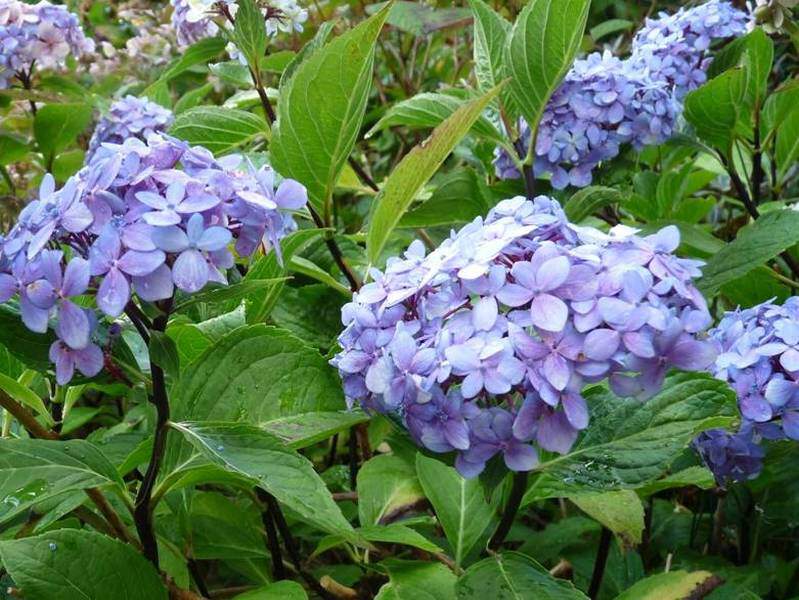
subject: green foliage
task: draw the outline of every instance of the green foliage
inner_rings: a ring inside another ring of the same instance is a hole
[[[187,110],[179,114],[171,128],[170,133],[193,144],[204,146],[216,154],[222,154],[245,145],[266,134],[268,137],[268,128],[265,122],[259,117],[248,112],[229,108],[215,107],[195,107]]]

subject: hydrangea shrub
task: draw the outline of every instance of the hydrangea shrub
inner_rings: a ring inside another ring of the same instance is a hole
[[[791,598],[799,594],[796,457],[799,452],[799,168],[798,23],[795,0],[725,1],[531,0],[524,2],[229,0],[85,0],[60,3],[0,0],[0,582],[9,597],[57,599],[447,599]]]

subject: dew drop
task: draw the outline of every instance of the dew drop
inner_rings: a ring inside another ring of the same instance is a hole
[[[225,449],[223,445],[218,445],[216,448],[217,451],[220,452],[224,451],[224,449]]]
[[[51,552],[55,552],[57,549],[57,544],[54,542],[50,542],[48,545],[49,549]]]

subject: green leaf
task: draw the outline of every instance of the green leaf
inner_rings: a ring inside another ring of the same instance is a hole
[[[203,100],[214,88],[214,84],[210,83],[206,83],[206,84],[191,90],[184,94],[175,104],[173,111],[176,114],[180,114],[201,104]]]
[[[639,489],[638,493],[643,496],[647,496],[666,489],[679,488],[694,486],[704,489],[711,489],[715,484],[715,480],[711,471],[704,467],[698,466],[692,466],[657,480]]]
[[[387,525],[374,525],[357,528],[356,532],[369,542],[391,544],[400,544],[421,549],[426,552],[439,553],[444,550],[413,529],[399,523],[391,523]],[[334,547],[339,546],[345,542],[338,536],[328,536],[322,540],[314,551],[315,556]]]
[[[629,489],[616,491],[581,494],[570,496],[569,499],[583,511],[614,533],[618,535],[626,546],[638,545],[641,541],[644,525],[644,508],[637,494]]]
[[[773,43],[760,27],[751,32],[732,41],[716,54],[708,70],[708,78],[715,78],[718,74],[740,65],[744,70],[746,81],[745,104],[748,109],[761,104],[767,89],[768,78],[772,67],[774,51]]]
[[[711,257],[703,268],[703,276],[698,283],[699,289],[708,297],[713,295],[726,283],[744,276],[755,268],[763,265],[787,249],[799,242],[799,212],[788,210],[776,210],[763,215],[757,220],[739,231],[737,238],[723,247],[720,251]]]
[[[339,378],[321,354],[284,330],[263,325],[255,325],[236,329],[219,340],[183,371],[181,378],[172,388],[170,398],[173,408],[174,418],[185,420],[213,420],[232,421],[245,417],[251,422],[262,423],[276,418],[311,412],[334,411],[345,407]]]
[[[14,400],[27,407],[33,409],[36,413],[44,418],[48,427],[53,426],[53,420],[49,412],[45,406],[41,398],[33,391],[13,378],[6,375],[0,371],[0,394],[5,393]]]
[[[314,51],[281,81],[278,105],[278,120],[275,125],[270,148],[275,169],[283,175],[301,181],[308,189],[310,200],[319,210],[327,206],[342,168],[354,147],[363,119],[371,83],[375,41],[388,15],[388,7],[384,9],[320,49]]]
[[[414,467],[398,456],[394,455],[378,455],[366,462],[358,472],[357,481],[359,519],[362,526],[376,525],[384,518],[390,516],[396,511],[413,504],[424,497]]]
[[[30,151],[29,146],[25,139],[15,134],[0,134],[0,165],[8,165],[18,161],[24,157]]]
[[[721,74],[686,96],[684,114],[686,119],[694,128],[697,134],[702,140],[719,149],[727,156],[730,150],[740,115],[744,108],[743,101],[746,89],[746,75],[742,67],[736,67]]]
[[[301,274],[316,280],[335,290],[347,298],[351,298],[352,292],[350,288],[343,284],[329,273],[308,259],[298,256],[293,256],[289,262],[289,267],[292,272]]]
[[[389,578],[389,582],[382,586],[374,600],[455,600],[455,591],[456,577],[450,570],[440,563],[427,561],[404,561],[391,558],[380,563],[387,571]]]
[[[50,345],[55,341],[55,337],[51,331],[41,334],[30,331],[22,322],[19,310],[10,303],[0,304],[0,342],[12,356],[27,366],[41,372],[45,372],[53,367],[48,356]]]
[[[494,509],[486,500],[483,488],[478,479],[467,480],[454,469],[441,462],[418,453],[416,459],[416,467],[417,475],[425,495],[430,501],[452,549],[452,555],[457,565],[461,565],[464,559],[477,541],[481,538],[493,519]]]
[[[256,427],[245,423],[201,422],[172,423],[173,428],[181,432],[188,441],[208,459],[229,471],[247,478],[255,485],[263,488],[319,529],[344,536],[348,540],[358,539],[352,527],[342,514],[324,483],[308,460],[284,444],[279,438]]]
[[[601,186],[590,186],[580,190],[572,195],[570,199],[565,203],[564,209],[571,222],[579,223],[603,207],[620,203],[623,199],[623,195],[618,191],[612,188]]]
[[[764,103],[761,119],[764,137],[772,131],[780,128],[784,120],[794,113],[799,112],[799,80],[791,80],[780,87],[769,96]]]
[[[210,71],[224,81],[238,87],[245,88],[252,88],[253,84],[248,67],[235,60],[236,61],[228,61],[209,65]]]
[[[743,276],[723,284],[720,289],[720,293],[734,306],[749,307],[772,300],[780,304],[792,295],[790,288],[775,278],[775,272],[769,267],[761,266],[754,269]]]
[[[415,36],[424,36],[443,29],[463,26],[469,23],[471,15],[470,10],[458,7],[446,8],[435,8],[419,2],[407,0],[399,0],[393,3],[387,22],[394,27]],[[385,5],[385,1],[367,7],[367,12],[371,13]]]
[[[480,91],[486,92],[497,86],[505,78],[503,64],[505,47],[512,25],[505,19],[491,8],[482,0],[469,0],[469,4],[474,14],[474,55],[475,73]]]
[[[380,130],[399,125],[406,126],[412,129],[423,129],[436,127],[449,117],[466,102],[462,99],[451,95],[439,93],[422,93],[391,106],[384,115],[370,130],[365,137],[369,137]],[[475,122],[471,129],[472,133],[496,144],[506,142],[504,137],[485,116],[480,115]]]
[[[287,580],[272,583],[265,586],[236,595],[232,600],[307,600],[308,597],[303,587],[298,582]]]
[[[794,165],[799,157],[799,108],[794,108],[783,120],[776,132],[775,153],[775,158],[778,169],[778,177],[779,181],[783,181],[791,167]]]
[[[442,176],[438,182],[438,186],[429,198],[405,214],[400,221],[398,227],[424,228],[428,227],[457,225],[471,222],[475,217],[485,215],[493,205],[489,191],[482,177],[469,167],[453,171]]]
[[[524,8],[517,18],[506,47],[505,59],[506,71],[512,77],[509,87],[510,94],[533,131],[537,131],[538,123],[549,99],[571,66],[581,41],[589,10],[590,0],[531,0]]]
[[[591,411],[591,426],[568,454],[543,461],[535,470],[540,473],[526,493],[523,504],[546,498],[598,491],[636,489],[660,478],[699,432],[712,428],[729,426],[735,421],[737,410],[735,393],[724,383],[704,374],[677,373],[667,378],[661,392],[645,402],[631,398],[622,399],[600,386],[589,388],[584,394]]]
[[[215,304],[229,302],[238,302],[257,293],[267,293],[276,286],[285,282],[288,278],[283,277],[270,279],[245,279],[231,285],[209,285],[203,290],[187,298],[175,307],[174,311],[178,312],[200,303]]]
[[[240,110],[229,108],[205,106],[190,109],[178,115],[170,130],[170,134],[192,144],[201,145],[219,155],[249,143],[260,136],[268,135],[268,125],[257,115]]]
[[[148,349],[151,362],[161,368],[163,371],[172,376],[177,376],[180,372],[180,364],[179,357],[176,345],[173,339],[163,332],[157,331],[151,331]]]
[[[115,598],[130,600],[167,600],[167,591],[154,567],[133,547],[98,533],[85,530],[61,529],[37,536],[16,540],[7,540],[0,542],[0,557],[15,583],[29,600],[97,600]]]
[[[39,150],[50,160],[58,153],[76,140],[78,135],[86,129],[92,119],[93,111],[91,105],[79,103],[70,103],[68,104],[50,104],[40,107],[34,119],[34,134]]]
[[[355,411],[331,411],[329,412],[316,412],[300,414],[276,419],[265,422],[260,426],[266,431],[279,438],[289,447],[296,450],[310,446],[327,439],[335,434],[348,429],[353,426],[368,421],[368,416],[361,412]]]
[[[168,82],[198,64],[206,65],[212,59],[221,53],[228,42],[220,37],[204,38],[185,49],[176,60],[167,67],[157,80],[146,88],[141,95],[147,97],[163,106],[170,106]]]
[[[653,575],[639,581],[615,598],[615,600],[682,600],[691,596],[693,591],[714,574],[707,571],[688,572],[679,570]]]
[[[266,51],[268,38],[266,32],[265,21],[260,8],[254,0],[238,0],[237,5],[238,9],[236,13],[233,34],[233,41],[244,57],[254,73],[259,74],[261,62]]]
[[[457,600],[484,600],[488,598],[495,600],[587,600],[587,596],[578,590],[569,582],[554,578],[544,567],[525,555],[514,552],[505,552],[485,559],[471,566],[457,582]]]
[[[609,19],[591,28],[589,34],[594,41],[598,41],[606,36],[615,34],[630,30],[636,24],[632,21],[623,19]]]
[[[286,264],[295,254],[301,251],[319,236],[327,232],[323,229],[306,229],[297,231],[287,236],[280,242],[281,250],[279,254],[273,250],[267,255],[261,258],[250,267],[244,281],[278,279],[284,277],[287,273]],[[264,291],[251,293],[245,302],[247,323],[260,323],[266,319],[277,301],[284,283],[278,283]]]
[[[409,152],[393,171],[376,199],[367,236],[367,254],[371,264],[376,264],[389,236],[421,189],[438,169],[456,145],[472,127],[490,101],[497,95],[500,89],[496,88],[490,92],[461,106],[432,132],[429,138]]]
[[[59,495],[65,492],[112,484],[123,490],[124,485],[116,469],[94,445],[83,440],[55,441],[36,439],[2,439],[0,445],[0,522],[4,522],[29,509],[31,505]]]

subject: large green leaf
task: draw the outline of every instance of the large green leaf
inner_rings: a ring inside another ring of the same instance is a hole
[[[116,469],[93,444],[83,440],[57,441],[34,439],[2,439],[0,443],[0,508],[0,522],[4,522],[29,509],[31,505],[72,490],[78,490],[107,485],[115,485],[123,491],[124,485]]]
[[[485,600],[489,598],[494,600],[587,600],[587,596],[578,590],[569,582],[554,578],[544,567],[525,555],[514,552],[507,552],[487,558],[471,566],[457,582],[457,600]]]
[[[374,600],[455,600],[455,592],[456,576],[441,563],[426,561],[409,561],[390,559],[381,563],[388,573],[389,582],[382,586]]]
[[[375,41],[388,15],[388,8],[384,8],[366,21],[312,53],[281,84],[278,106],[278,120],[274,128],[270,149],[275,168],[285,176],[299,180],[307,187],[311,202],[319,209],[325,207],[332,193],[342,168],[353,149],[361,126],[371,83]]]
[[[504,67],[503,67],[505,47],[512,25],[492,9],[482,0],[469,0],[469,4],[474,14],[474,56],[475,72],[480,89],[486,92],[498,85],[504,78]]]
[[[85,530],[61,529],[33,537],[0,542],[0,556],[5,567],[26,598],[34,600],[166,600],[167,592],[156,569],[138,552],[131,546],[97,533]]]
[[[620,203],[623,199],[623,195],[617,190],[612,188],[601,186],[590,186],[580,190],[573,194],[569,200],[564,204],[564,210],[571,221],[578,223],[592,215],[598,210],[612,204]]]
[[[242,146],[263,135],[267,132],[268,126],[263,119],[254,114],[237,109],[212,106],[203,106],[187,110],[178,115],[169,133],[192,144],[201,145],[209,149],[215,154],[221,154]]]
[[[438,226],[449,226],[471,222],[475,217],[485,215],[493,205],[488,188],[482,176],[469,167],[453,171],[442,176],[438,182],[438,186],[429,198],[405,214],[400,221],[398,227],[424,228]]]
[[[368,526],[377,524],[397,511],[413,504],[424,497],[414,466],[396,455],[379,455],[372,458],[362,466],[357,475],[358,507],[359,519],[362,526]]]
[[[56,338],[50,330],[44,334],[32,332],[22,322],[19,310],[9,304],[0,304],[0,342],[12,356],[30,368],[43,372],[51,368],[51,363],[48,356],[49,348]]]
[[[163,83],[167,82],[188,70],[198,64],[205,64],[223,51],[227,43],[224,38],[218,37],[202,39],[181,52],[180,57],[166,68],[164,72],[161,74],[157,83]],[[146,96],[149,89],[144,92]]]
[[[4,393],[19,403],[31,409],[44,418],[47,425],[52,426],[53,420],[44,403],[40,397],[33,391],[13,378],[0,372],[0,394]]]
[[[735,393],[724,383],[704,374],[678,373],[667,378],[661,392],[645,402],[631,398],[619,398],[601,386],[590,388],[585,394],[591,413],[591,425],[569,454],[543,461],[536,469],[540,474],[525,494],[524,504],[545,498],[564,496],[589,492],[639,488],[661,477],[676,458],[699,432],[710,428],[728,426],[734,422],[737,409]]]
[[[452,549],[452,555],[456,563],[460,565],[474,545],[481,538],[493,519],[494,509],[486,500],[483,488],[478,479],[467,480],[454,469],[437,460],[425,456],[419,452],[416,459],[417,475],[425,495],[430,501]]]
[[[568,498],[587,514],[619,536],[626,546],[632,546],[641,542],[644,525],[644,508],[637,494],[630,490],[620,490],[615,491],[572,495]]]
[[[765,214],[739,232],[737,238],[710,257],[703,269],[703,276],[698,283],[700,290],[708,297],[714,295],[722,285],[741,277],[779,255],[782,252],[799,242],[799,212],[788,210],[776,210]]]
[[[426,92],[419,94],[391,106],[377,123],[367,132],[367,137],[378,131],[394,126],[401,125],[413,129],[436,127],[454,113],[464,103],[463,99],[447,94]],[[472,133],[495,143],[501,143],[506,140],[486,117],[481,115],[477,119],[472,127]]]
[[[367,256],[373,264],[377,262],[389,236],[419,192],[441,165],[456,145],[471,128],[491,100],[497,95],[499,87],[490,92],[461,106],[432,132],[429,138],[409,152],[393,171],[376,199],[367,236]]]
[[[416,36],[423,36],[442,29],[459,27],[468,24],[470,16],[468,9],[457,7],[447,8],[430,6],[424,3],[408,0],[396,0],[393,4],[387,22],[396,28]],[[371,13],[383,6],[386,2],[382,2],[367,6],[367,12]]]
[[[283,580],[269,584],[265,586],[236,595],[232,600],[307,600],[308,597],[304,589],[299,583],[289,580]]]
[[[684,571],[669,571],[671,572],[657,574],[640,580],[615,598],[615,600],[683,600],[692,596],[697,587],[711,577],[712,573],[705,571],[688,572]]]
[[[324,483],[307,459],[288,447],[277,437],[255,426],[243,423],[203,422],[182,422],[172,424],[198,450],[213,463],[250,480],[253,484],[263,488],[300,515],[308,522],[325,531],[341,535],[350,540],[357,539],[352,527],[342,514]]]
[[[59,152],[76,141],[77,137],[91,122],[93,111],[91,105],[80,103],[68,103],[66,104],[48,104],[39,109],[34,119],[34,134],[39,149],[48,159],[52,159]]]
[[[268,40],[264,18],[260,7],[255,0],[238,0],[233,33],[233,40],[254,73],[259,74],[260,65],[266,51]]]
[[[338,376],[319,352],[284,330],[264,325],[257,325],[238,328],[222,338],[186,369],[171,391],[174,418],[185,420],[217,420],[232,421],[246,418],[249,422],[262,423],[279,417],[311,412],[338,410],[344,407],[343,394]]]
[[[509,92],[525,118],[535,132],[548,100],[570,68],[581,41],[591,0],[530,0],[517,18],[506,47],[505,59],[506,71],[512,78],[509,84]]]
[[[305,229],[294,232],[280,241],[281,250],[279,254],[273,250],[253,264],[245,277],[245,281],[279,279],[285,276],[287,272],[286,266],[294,254],[299,252],[319,236],[325,234],[326,230],[320,229]],[[245,300],[246,318],[248,323],[260,323],[267,317],[277,301],[284,284],[280,282],[263,290],[251,293]]]
[[[328,438],[355,425],[368,421],[368,416],[361,411],[331,411],[299,414],[267,421],[261,425],[262,429],[278,437],[290,448],[299,449],[315,444]]]
[[[694,128],[699,138],[722,151],[725,156],[729,154],[736,131],[740,115],[744,108],[744,96],[746,92],[746,73],[742,67],[736,67],[725,72],[701,87],[691,92],[686,96],[684,114],[686,119]]]

